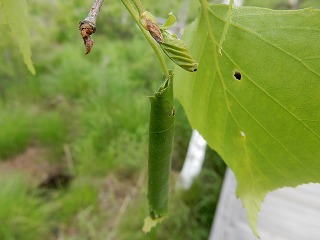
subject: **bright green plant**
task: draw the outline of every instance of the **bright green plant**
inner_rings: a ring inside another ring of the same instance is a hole
[[[211,147],[215,149],[235,173],[238,181],[237,195],[241,198],[249,216],[250,224],[257,235],[255,227],[261,202],[268,192],[284,186],[293,186],[309,182],[320,182],[319,175],[320,140],[319,111],[318,103],[319,97],[319,43],[320,11],[312,9],[292,11],[276,11],[262,8],[210,5],[204,0],[200,0],[201,7],[198,19],[186,30],[185,39],[191,56],[199,62],[197,73],[189,73],[178,67],[175,71],[174,92],[183,105],[192,126],[200,131]],[[122,0],[141,29],[158,57],[165,76],[169,76],[168,68],[161,49],[162,39],[149,34],[151,29],[145,30],[139,20],[141,15],[145,10],[139,1]],[[7,11],[3,4],[8,1],[1,0],[3,10]],[[159,30],[156,34],[162,33],[159,25]]]

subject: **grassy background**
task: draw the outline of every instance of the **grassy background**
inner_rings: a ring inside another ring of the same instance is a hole
[[[0,38],[0,124],[0,239],[7,240],[63,239],[67,240],[96,239],[126,239],[130,240],[153,239],[207,239],[209,233],[225,167],[218,155],[208,148],[203,170],[189,191],[181,191],[176,188],[176,182],[184,160],[191,134],[191,130],[181,106],[176,102],[176,122],[170,206],[170,216],[164,223],[146,235],[140,231],[148,211],[146,196],[146,178],[149,102],[148,98],[160,85],[162,78],[161,69],[152,51],[124,8],[117,0],[105,1],[94,38],[95,44],[91,53],[84,57],[84,48],[78,29],[78,22],[86,16],[91,3],[83,0],[67,1],[44,1],[28,0],[29,8],[32,18],[33,58],[37,72],[36,76],[31,76],[24,65],[15,40],[9,36]],[[36,185],[53,172],[57,172],[72,175],[73,179],[70,185],[52,190],[39,189]],[[183,1],[156,1],[146,0],[145,4],[147,8],[158,16],[165,16],[172,11],[178,15]],[[271,7],[287,1],[260,1],[248,0],[247,4]],[[189,19],[193,19],[197,12],[197,1],[191,1]],[[317,1],[303,1],[302,6],[313,4],[317,7]],[[0,22],[0,32],[7,32],[7,26]]]

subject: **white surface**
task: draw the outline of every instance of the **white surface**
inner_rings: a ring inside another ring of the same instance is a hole
[[[241,6],[242,5],[244,1],[242,0],[234,0],[234,6]],[[224,0],[223,3],[224,4],[229,4],[230,0]]]
[[[262,204],[261,211],[259,215],[257,227],[262,240],[320,240],[320,184],[306,184],[295,188],[283,188],[268,194],[265,200]],[[216,213],[209,240],[257,240],[249,227],[245,212],[239,199],[235,198],[236,181],[232,172],[228,168],[225,178]]]
[[[198,176],[202,168],[203,163],[205,155],[206,147],[206,142],[198,132],[199,131],[193,130],[186,158],[182,169],[180,173],[180,182],[181,186],[185,189],[189,189],[195,177]]]

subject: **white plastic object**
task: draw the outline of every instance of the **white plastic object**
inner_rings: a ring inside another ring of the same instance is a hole
[[[206,142],[199,133],[198,131],[194,130],[193,130],[186,158],[182,169],[180,173],[180,184],[182,188],[186,190],[190,188],[195,177],[199,175],[200,171],[201,171],[205,156],[206,146]]]

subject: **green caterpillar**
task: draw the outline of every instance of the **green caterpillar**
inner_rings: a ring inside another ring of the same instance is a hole
[[[149,148],[148,169],[149,171],[148,186],[149,216],[153,219],[159,219],[167,214],[169,185],[169,178],[171,163],[173,140],[175,116],[173,102],[173,75],[171,70],[169,75],[156,93],[150,98],[151,106],[149,132]]]

